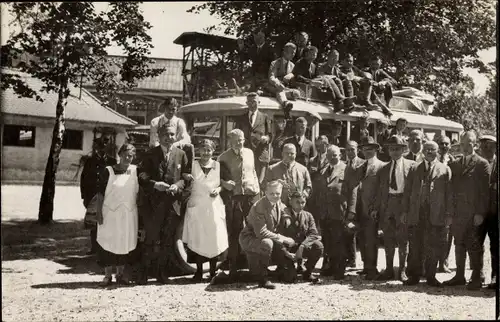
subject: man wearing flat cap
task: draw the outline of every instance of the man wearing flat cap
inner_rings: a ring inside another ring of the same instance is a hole
[[[173,260],[174,252],[173,246],[175,231],[181,217],[180,205],[182,189],[186,186],[182,175],[191,173],[191,169],[184,151],[174,146],[176,138],[176,128],[165,124],[158,129],[159,141],[160,145],[149,150],[143,159],[139,171],[139,184],[145,196],[143,203],[142,219],[145,235],[140,276],[138,280],[138,284],[146,284],[150,268],[156,267],[157,280],[162,283],[168,283],[170,274],[168,264]]]
[[[355,214],[357,223],[359,221],[360,239],[361,243],[360,248],[364,263],[363,272],[366,276],[366,280],[376,280],[378,273],[377,267],[378,251],[377,239],[378,229],[378,222],[376,216],[377,212],[376,205],[378,191],[380,184],[378,174],[385,164],[377,158],[377,153],[380,149],[380,145],[374,141],[373,137],[369,136],[360,142],[360,147],[364,154],[366,159],[358,169],[360,181],[359,185],[355,189],[351,191],[351,197],[347,197],[348,203],[348,209]]]
[[[372,216],[378,216],[379,221],[379,225],[383,232],[384,236],[384,245],[386,257],[386,270],[378,276],[378,280],[393,280],[394,276],[393,259],[394,261],[395,248],[398,247],[399,253],[399,270],[397,276],[398,279],[404,282],[407,278],[406,271],[406,263],[408,251],[408,244],[407,225],[403,210],[403,193],[407,182],[408,174],[412,168],[416,166],[416,162],[403,158],[403,152],[407,145],[399,136],[392,136],[386,143],[389,153],[391,157],[391,161],[384,165],[377,174],[379,183],[377,203],[374,209],[378,213],[373,213]]]
[[[308,139],[305,136],[308,124],[307,120],[303,117],[298,117],[295,121],[295,134],[284,141],[283,145],[290,143],[294,145],[296,149],[296,161],[306,167],[308,167],[310,159],[316,156],[316,151],[313,143]]]
[[[489,135],[484,135],[480,137],[480,154],[490,163],[491,173],[489,183],[489,195],[488,212],[486,216],[480,232],[482,245],[487,234],[490,241],[491,267],[492,265],[491,281],[488,288],[492,289],[496,289],[497,285],[499,259],[498,258],[499,243],[498,220],[498,192],[497,188],[498,182],[497,148],[497,141],[495,136]],[[481,260],[481,265],[483,261]]]

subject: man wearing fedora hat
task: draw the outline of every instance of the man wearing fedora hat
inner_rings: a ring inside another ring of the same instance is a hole
[[[487,234],[488,235],[490,242],[491,266],[492,264],[491,282],[487,288],[496,289],[497,285],[498,271],[498,265],[499,261],[498,256],[499,242],[498,219],[498,205],[497,201],[498,193],[497,187],[498,183],[497,154],[496,156],[497,144],[496,137],[491,135],[484,135],[480,137],[480,154],[489,162],[491,170],[489,185],[489,210],[486,216],[480,233],[481,235],[481,241],[483,245]],[[483,260],[481,260],[482,265]]]
[[[407,145],[403,139],[397,136],[392,136],[386,143],[392,160],[386,164],[379,170],[378,175],[379,184],[376,211],[378,211],[379,223],[384,235],[384,244],[386,256],[386,270],[377,278],[380,280],[392,280],[394,277],[393,260],[396,246],[398,247],[399,253],[399,271],[397,276],[399,280],[403,281],[407,280],[406,271],[406,262],[408,251],[408,241],[406,219],[403,215],[403,193],[407,180],[408,174],[412,168],[416,166],[416,162],[403,158],[403,152]]]
[[[356,209],[356,216],[360,226],[360,239],[361,243],[360,247],[364,264],[363,273],[365,273],[367,281],[377,279],[378,273],[377,267],[378,249],[377,241],[378,225],[376,218],[376,207],[377,193],[380,185],[378,173],[385,164],[377,158],[377,153],[380,149],[380,146],[370,135],[362,140],[360,146],[364,154],[366,159],[360,168],[360,182],[357,188],[356,198],[348,198],[348,209]]]

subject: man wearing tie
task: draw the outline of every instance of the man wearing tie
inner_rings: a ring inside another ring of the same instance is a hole
[[[421,130],[412,130],[409,135],[408,141],[409,149],[410,151],[406,154],[403,157],[409,160],[412,160],[418,163],[422,162],[424,160],[424,156],[422,152],[422,145],[424,140],[424,136]]]
[[[284,236],[278,233],[278,229],[281,217],[285,207],[280,200],[283,187],[279,181],[272,181],[267,183],[266,187],[265,196],[259,199],[251,208],[247,218],[247,225],[243,229],[239,235],[239,243],[247,258],[249,268],[251,273],[255,276],[259,287],[270,289],[275,289],[275,285],[268,280],[267,271],[273,257],[278,262],[284,258],[283,245],[290,247],[295,246],[295,242],[292,238]]]
[[[372,216],[379,216],[379,223],[384,235],[384,245],[386,257],[386,270],[378,276],[378,280],[392,280],[394,277],[394,272],[393,263],[396,245],[398,247],[399,255],[399,269],[397,278],[403,282],[407,280],[406,271],[406,262],[408,251],[408,241],[406,219],[402,216],[403,212],[403,194],[409,171],[416,166],[416,162],[402,157],[406,144],[402,139],[394,135],[386,143],[392,160],[382,167],[378,173],[378,180],[380,184],[378,191],[377,204],[374,210],[378,212]]]
[[[307,128],[307,120],[303,117],[298,117],[295,121],[295,135],[291,137],[284,141],[284,145],[290,143],[294,145],[297,153],[296,157],[296,161],[308,168],[308,166],[310,159],[316,156],[316,151],[315,151],[313,143],[305,137],[305,135]]]
[[[303,32],[296,32],[294,42],[297,47],[297,49],[292,60],[296,64],[301,58],[305,57],[306,49],[309,44],[309,36],[306,32],[302,31]]]
[[[439,153],[438,157],[440,162],[447,165],[455,161],[455,157],[449,153],[451,146],[451,142],[449,136],[440,136],[437,140],[439,147]],[[448,259],[451,248],[453,237],[450,231],[450,227],[445,227],[446,231],[447,238],[447,242],[446,246],[442,248],[443,251],[440,258],[438,262],[438,273],[449,273],[451,272],[448,266]]]
[[[324,135],[318,136],[315,141],[315,144],[317,155],[310,160],[309,165],[309,171],[311,178],[313,191],[317,188],[318,184],[321,180],[321,172],[328,163],[326,156],[326,151],[329,144],[328,138]],[[319,195],[313,193],[310,198],[308,202],[307,207],[312,214],[316,222],[316,227],[320,233],[321,231],[319,220],[319,216],[323,202],[319,197]]]
[[[422,265],[424,265],[427,286],[442,287],[441,283],[435,278],[438,261],[446,244],[446,228],[451,224],[452,216],[453,200],[451,182],[451,169],[446,165],[437,161],[438,144],[432,140],[424,144],[423,151],[425,155],[424,161],[410,171],[404,193],[403,216],[407,216],[407,221],[409,233],[408,279],[404,285],[414,285],[418,284],[423,274]]]
[[[482,285],[481,276],[481,259],[483,255],[483,246],[481,242],[481,230],[484,219],[488,212],[489,193],[490,167],[487,161],[475,153],[475,148],[477,144],[477,137],[474,131],[469,131],[462,134],[460,138],[460,147],[464,156],[449,165],[452,171],[452,182],[454,201],[453,222],[451,228],[455,242],[456,274],[452,279],[444,282],[444,285],[449,286],[466,285],[465,270],[466,253],[469,254],[472,271],[472,275],[466,289],[475,290],[480,289]]]

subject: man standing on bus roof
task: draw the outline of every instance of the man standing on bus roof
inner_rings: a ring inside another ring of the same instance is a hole
[[[169,127],[173,127],[176,129],[175,136],[175,141],[174,146],[181,148],[182,144],[190,144],[191,140],[189,134],[188,134],[186,125],[183,119],[180,118],[175,115],[177,111],[178,107],[178,103],[175,98],[169,97],[160,105],[164,110],[163,114],[155,118],[151,121],[150,130],[150,147],[152,148],[160,145],[158,134],[158,128],[162,127],[165,123]]]

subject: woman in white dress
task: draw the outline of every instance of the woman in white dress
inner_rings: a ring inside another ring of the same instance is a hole
[[[227,252],[228,246],[228,237],[226,225],[225,211],[225,207],[219,194],[221,190],[220,183],[220,164],[211,158],[215,149],[215,144],[210,140],[203,140],[200,145],[200,160],[193,162],[191,175],[187,175],[187,179],[192,182],[192,190],[187,204],[187,208],[184,223],[182,240],[187,246],[188,262],[197,264],[197,270],[193,278],[194,282],[201,282],[203,279],[202,267],[204,262],[209,261],[210,265],[210,278],[215,276],[217,261],[222,261]]]
[[[137,172],[137,167],[131,163],[135,155],[135,147],[130,144],[124,144],[119,151],[120,160],[118,164],[106,167],[107,171],[103,171],[98,189],[98,202],[97,213],[98,223],[97,234],[98,252],[100,264],[105,267],[105,276],[102,285],[107,286],[112,283],[112,274],[113,266],[116,266],[116,272],[115,279],[118,284],[129,284],[129,282],[124,276],[124,269],[127,262],[129,253],[135,249],[137,245],[138,233],[138,221],[137,196],[139,188]]]

